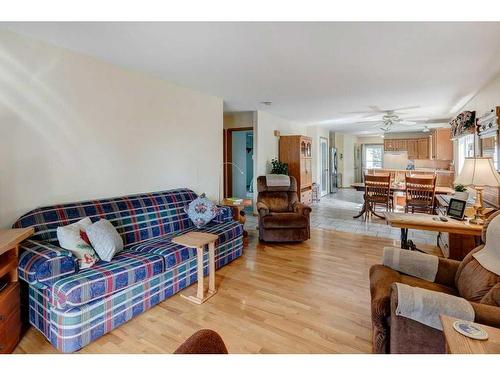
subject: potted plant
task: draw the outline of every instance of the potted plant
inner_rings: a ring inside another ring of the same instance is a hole
[[[454,188],[455,192],[454,194],[454,198],[461,200],[467,201],[469,194],[467,190],[466,186],[465,186],[461,184],[457,184]]]
[[[271,164],[271,170],[270,174],[279,174],[288,175],[288,164],[282,162],[277,159],[272,159]]]

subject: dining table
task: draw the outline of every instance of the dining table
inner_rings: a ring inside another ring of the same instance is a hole
[[[455,192],[453,188],[446,186],[436,186],[435,190],[435,194],[451,195]],[[397,192],[405,192],[406,188],[405,183],[400,183],[396,182],[396,183],[392,182],[390,188],[392,193]],[[361,211],[356,215],[352,218],[359,218],[364,214],[370,211],[370,207],[364,201]],[[359,191],[365,191],[365,183],[354,183],[350,186]],[[379,217],[379,215],[375,215]]]

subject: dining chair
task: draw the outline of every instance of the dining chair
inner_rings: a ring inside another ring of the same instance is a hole
[[[365,175],[365,191],[364,195],[365,213],[365,221],[371,213],[378,217],[384,219],[385,217],[375,212],[377,205],[385,206],[387,212],[393,209],[393,205],[391,199],[391,178],[390,174],[384,174],[368,175]]]
[[[412,212],[410,213],[418,212],[432,214],[434,213],[434,203],[436,183],[436,175],[430,175],[415,177],[411,177],[407,175],[405,179],[406,200],[405,209],[405,213]]]

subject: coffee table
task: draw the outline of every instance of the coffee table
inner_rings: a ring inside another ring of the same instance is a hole
[[[218,236],[214,234],[202,232],[190,232],[173,238],[171,242],[190,248],[196,248],[197,252],[197,291],[196,296],[181,294],[181,297],[185,298],[194,303],[199,304],[203,303],[217,293],[215,286],[215,242],[218,238]],[[205,294],[204,286],[203,263],[203,253],[205,245],[208,245],[209,263],[209,286],[207,294]]]

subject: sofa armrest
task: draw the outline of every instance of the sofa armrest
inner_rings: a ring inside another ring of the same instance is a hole
[[[72,274],[78,272],[78,263],[76,259],[70,251],[61,248],[44,241],[37,241],[28,239],[20,244],[20,250],[21,254],[19,260],[18,270],[20,278],[29,284],[34,285],[57,279],[63,276]]]
[[[217,214],[212,221],[220,224],[228,222],[233,220],[233,211],[232,207],[228,206],[217,206],[218,210]]]
[[[270,211],[268,207],[265,203],[259,201],[256,206],[260,217],[264,216],[269,215]]]
[[[310,212],[312,211],[311,207],[310,207],[298,202],[296,202],[293,204],[293,208],[294,212],[299,214],[303,216],[309,216]]]

